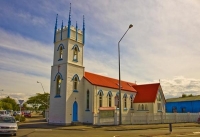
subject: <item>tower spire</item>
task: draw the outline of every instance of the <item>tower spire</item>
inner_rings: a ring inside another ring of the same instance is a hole
[[[84,14],[83,16],[83,38],[82,43],[85,44],[85,23]]]
[[[62,39],[63,27],[63,21],[62,19],[61,31],[61,41]]]
[[[70,9],[69,13],[68,26],[68,33],[67,37],[70,38],[70,32],[71,20],[71,2],[70,4]]]
[[[76,22],[76,40],[77,42],[78,33],[78,29],[77,20]]]
[[[54,44],[56,41],[56,35],[57,27],[57,23],[58,13],[56,16],[56,20],[54,32]]]

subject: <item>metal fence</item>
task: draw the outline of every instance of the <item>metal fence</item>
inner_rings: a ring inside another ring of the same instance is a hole
[[[122,115],[122,124],[142,124],[152,124],[177,123],[182,123],[186,122],[189,123],[193,123],[197,122],[198,118],[200,117],[200,113],[155,113],[157,114],[151,113],[130,113],[132,114]],[[94,115],[94,120],[93,124],[96,125],[118,125],[119,121],[119,116],[116,112],[114,117],[102,118],[100,118],[98,114]]]

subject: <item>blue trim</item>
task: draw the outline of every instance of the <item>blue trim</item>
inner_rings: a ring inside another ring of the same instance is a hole
[[[63,79],[62,74],[59,72],[58,72],[55,77],[54,80],[55,81],[57,76],[60,75],[62,81]]]
[[[54,44],[56,41],[56,35],[57,27],[57,23],[58,13],[56,16],[56,21],[54,31]]]
[[[83,46],[85,43],[85,23],[84,14],[83,16],[83,32],[82,30],[83,34],[83,38],[82,36],[83,39],[82,40]]]
[[[61,31],[61,39],[62,41],[62,37],[63,27],[63,21],[62,19]]]
[[[74,89],[73,92],[78,92],[78,90],[76,89]]]
[[[59,95],[55,95],[54,99],[55,98],[61,98],[61,96]]]
[[[109,91],[107,95],[108,97],[110,93],[111,96],[113,96],[111,91]]]
[[[79,53],[80,51],[79,47],[76,43],[72,48],[72,50],[76,49],[74,48],[77,47]]]
[[[62,61],[64,59],[61,58],[57,61]]]
[[[78,74],[75,74],[72,79],[73,82],[76,76],[77,78],[78,76],[78,80],[80,83],[80,80]]]
[[[127,98],[127,94],[125,93],[123,97],[123,98]]]
[[[61,46],[64,50],[65,49],[63,44],[62,43],[58,46],[57,51],[61,50],[60,49]]]
[[[71,2],[70,5],[70,9],[69,13],[68,26],[67,37],[70,38],[70,33],[71,21]]]
[[[89,110],[84,110],[87,111],[91,111]]]
[[[99,90],[97,94],[98,96],[101,92],[103,96],[104,94],[102,90]]]

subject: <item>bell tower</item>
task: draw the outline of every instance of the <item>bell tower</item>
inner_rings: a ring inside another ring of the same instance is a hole
[[[50,95],[49,118],[49,123],[56,124],[67,125],[72,123],[70,122],[75,122],[82,121],[83,117],[83,96],[83,91],[84,87],[83,82],[84,71],[83,60],[83,55],[85,39],[85,20],[83,15],[83,26],[82,30],[78,29],[78,25],[77,21],[75,27],[71,25],[71,3],[70,6],[68,22],[68,26],[63,26],[63,20],[61,24],[61,28],[57,29],[58,21],[58,15],[56,16],[56,20],[54,32],[54,49],[53,64],[51,67],[51,80]]]

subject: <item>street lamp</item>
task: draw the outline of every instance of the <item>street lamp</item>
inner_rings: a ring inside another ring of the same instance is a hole
[[[44,93],[45,93],[43,86],[41,82],[37,81],[37,83],[40,83],[43,89]]]
[[[119,66],[119,125],[123,124],[122,123],[122,117],[121,102],[121,81],[120,66],[120,42],[128,31],[129,29],[133,27],[133,26],[134,25],[130,24],[127,30],[119,41],[118,44],[118,52]]]

